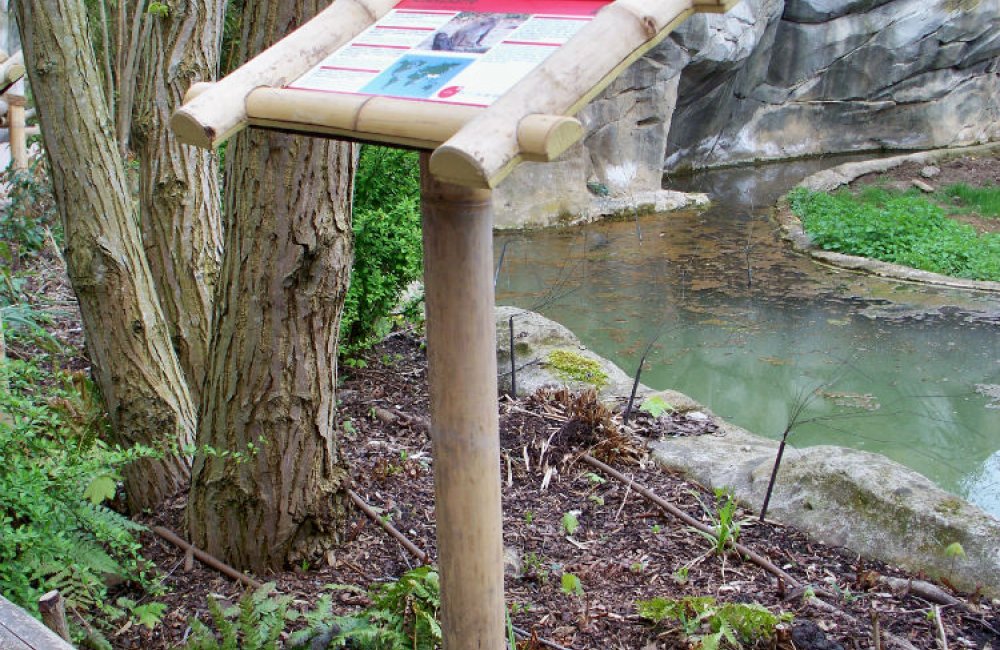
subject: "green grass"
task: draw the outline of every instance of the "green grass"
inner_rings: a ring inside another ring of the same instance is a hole
[[[965,211],[973,212],[985,218],[1000,218],[1000,186],[994,185],[989,185],[982,187],[974,187],[964,184],[956,184],[944,188],[936,195],[942,195],[947,200],[950,207],[959,207]]]
[[[789,194],[789,202],[815,245],[823,249],[896,263],[924,270],[967,279],[1000,281],[1000,234],[979,234],[970,226],[948,218],[944,208],[916,192],[896,193],[877,187],[870,187],[855,195],[846,191],[831,193],[813,192],[800,187]]]

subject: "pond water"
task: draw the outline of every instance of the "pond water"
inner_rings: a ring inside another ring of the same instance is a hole
[[[707,211],[644,216],[636,220],[597,223],[578,228],[496,234],[497,255],[506,248],[497,286],[498,302],[536,310],[572,329],[588,347],[633,374],[645,349],[652,344],[641,381],[654,388],[674,388],[709,406],[716,414],[755,433],[777,438],[791,424],[790,445],[834,444],[881,453],[920,472],[945,489],[960,494],[1000,519],[1000,302],[998,296],[924,287],[879,279],[821,266],[786,249],[767,217],[775,200],[808,173],[845,160],[825,160],[715,171],[672,182],[670,187],[710,193],[715,204]]]

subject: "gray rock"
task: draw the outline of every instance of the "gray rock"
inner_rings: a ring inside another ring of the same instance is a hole
[[[929,165],[922,168],[920,172],[921,176],[926,179],[932,179],[937,177],[941,173],[941,169],[938,166]]]
[[[516,383],[519,396],[529,395],[544,386],[555,387],[565,386],[577,390],[595,387],[603,401],[613,402],[629,395],[632,387],[632,379],[621,369],[611,362],[586,349],[575,335],[563,326],[536,313],[513,307],[498,307],[496,313],[498,349],[497,353],[500,391],[510,392],[510,351],[509,320],[514,317],[514,345],[516,368]],[[596,382],[569,380],[549,363],[551,353],[557,351],[566,353],[597,363],[606,380]],[[650,394],[653,390],[641,385],[641,394]]]
[[[939,488],[922,476],[882,456],[842,447],[787,448],[769,507],[768,517],[797,527],[827,543],[844,546],[863,555],[950,580],[956,586],[971,591],[979,587],[994,598],[1000,594],[1000,523],[982,510]],[[665,439],[654,445],[654,456],[663,466],[682,471],[710,487],[730,486],[738,497],[758,511],[762,504],[778,444],[728,424],[723,427],[721,436]],[[961,544],[967,556],[963,558],[947,558],[944,550],[955,541]]]

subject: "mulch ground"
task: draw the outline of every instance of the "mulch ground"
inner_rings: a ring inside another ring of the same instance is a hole
[[[541,641],[523,648],[644,649],[690,647],[670,625],[653,626],[636,615],[635,601],[655,597],[712,596],[723,602],[758,602],[774,612],[792,612],[796,618],[776,638],[758,647],[816,649],[873,647],[872,622],[877,620],[887,649],[886,631],[918,648],[939,648],[935,623],[928,615],[934,604],[904,590],[894,593],[879,577],[920,578],[814,541],[796,530],[773,523],[745,522],[738,540],[826,598],[827,606],[818,605],[754,564],[731,555],[725,559],[711,552],[709,541],[642,498],[630,487],[599,473],[579,459],[586,450],[613,461],[614,467],[687,513],[711,525],[717,497],[698,485],[653,466],[644,453],[646,435],[712,435],[716,424],[675,414],[655,420],[643,412],[633,422],[635,431],[600,445],[593,428],[614,429],[620,422],[579,396],[551,392],[520,400],[502,399],[500,408],[505,545],[507,557],[506,593],[515,626],[535,634]],[[340,393],[344,449],[353,465],[356,491],[420,548],[435,557],[431,442],[428,438],[425,355],[415,335],[395,336],[367,356],[368,368],[350,370]],[[337,614],[355,611],[368,603],[365,597],[353,591],[326,591],[328,584],[350,584],[365,589],[378,582],[391,580],[419,563],[362,512],[353,513],[349,542],[332,558],[332,565],[301,567],[258,579],[275,582],[280,592],[294,595],[299,606],[309,608],[322,593],[334,593]],[[111,637],[116,648],[171,648],[184,639],[191,616],[206,616],[206,598],[211,594],[235,603],[245,588],[196,563],[192,570],[184,571],[184,553],[151,534],[143,535],[145,551],[164,574],[169,593],[157,599],[170,605],[163,624],[152,631],[130,625]],[[951,648],[1000,647],[998,605],[976,596],[956,594],[963,604],[941,608],[945,632]],[[182,531],[182,500],[145,521]],[[561,587],[562,573],[578,576],[584,595],[567,595]],[[580,527],[569,535],[562,523],[566,513],[573,513]]]

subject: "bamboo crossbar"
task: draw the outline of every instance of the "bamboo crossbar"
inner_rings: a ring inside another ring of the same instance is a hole
[[[4,59],[0,64],[0,92],[4,92],[25,75],[26,70],[22,51],[18,51],[8,58]]]
[[[380,96],[371,96],[290,89],[257,88],[248,95],[246,107],[248,121],[251,126],[334,136],[369,142],[376,142],[432,151],[453,136],[474,119],[486,112],[486,108],[454,104],[442,104]],[[542,162],[553,160],[583,136],[583,126],[574,118],[546,115],[528,115],[520,120],[517,129],[518,145],[526,158]]]

